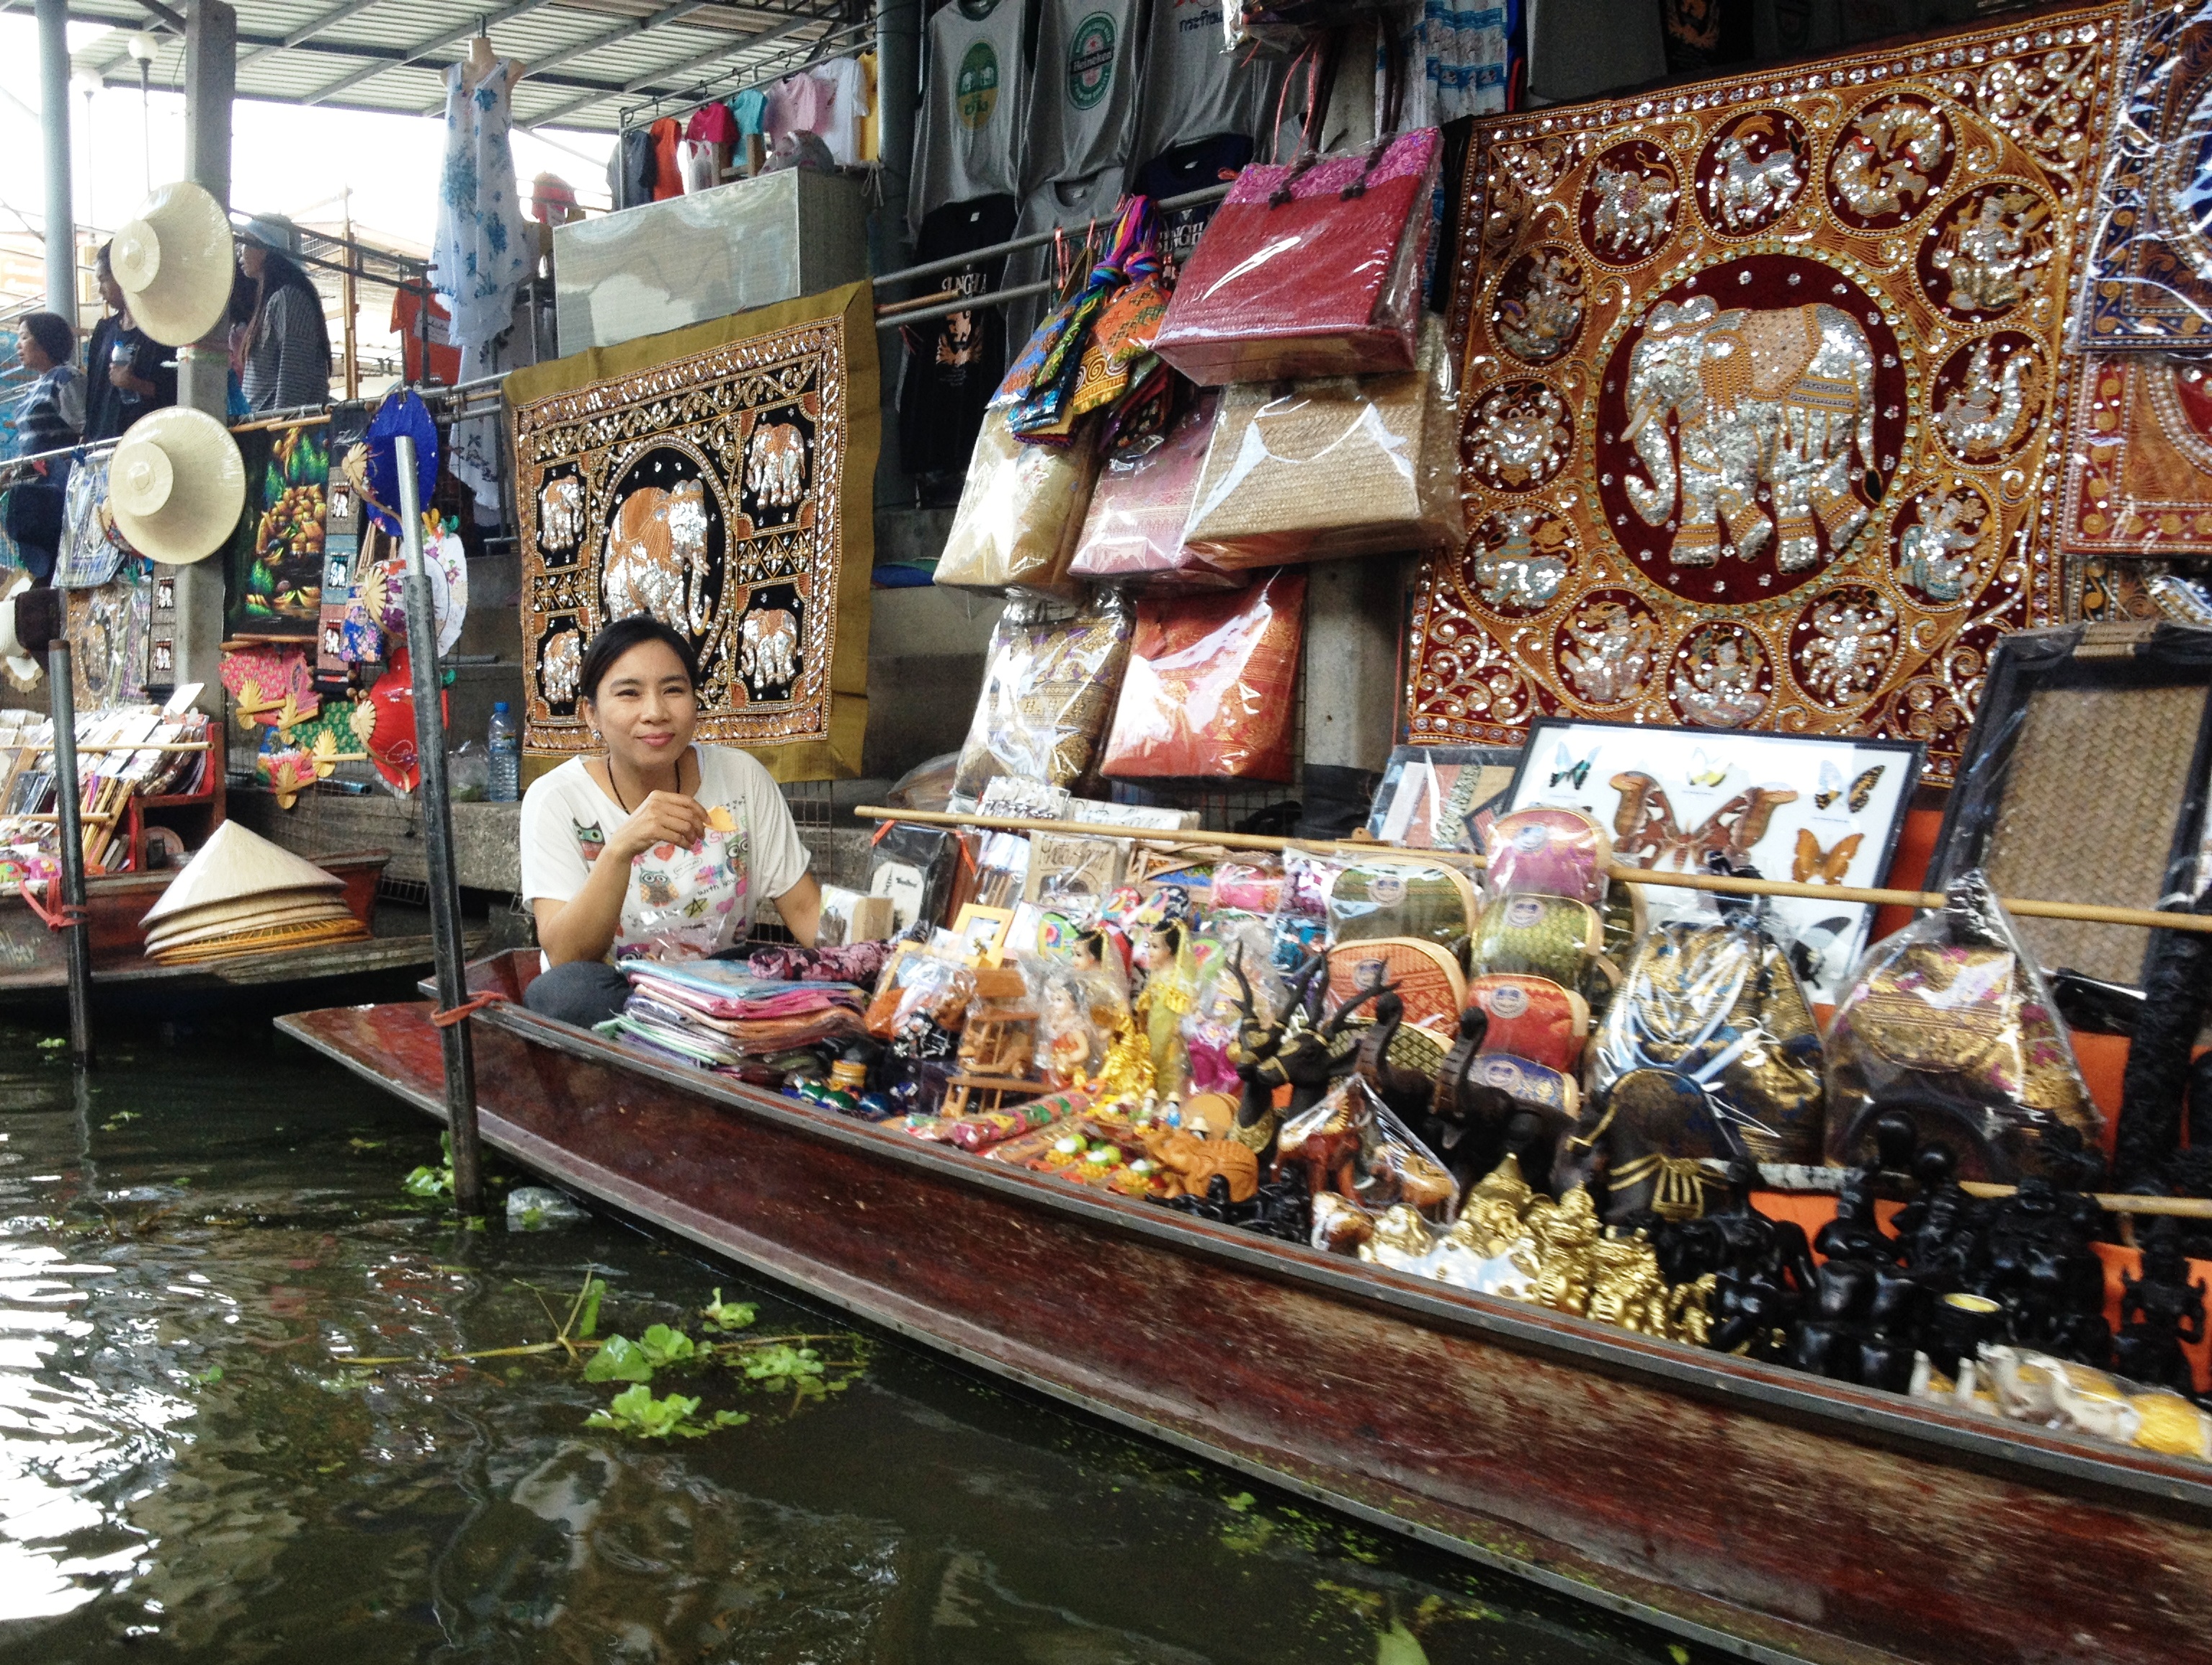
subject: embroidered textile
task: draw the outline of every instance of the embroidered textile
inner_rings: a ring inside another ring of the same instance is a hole
[[[702,671],[698,740],[750,749],[779,781],[856,775],[865,722],[872,485],[878,436],[877,348],[867,285],[861,284],[531,368],[508,377],[522,546],[526,751],[555,759],[593,749],[575,686],[586,643],[603,623],[647,611],[692,641]]]
[[[2163,556],[2212,555],[2212,376],[2202,362],[2150,355],[2093,356],[2086,363],[2069,459],[2063,535],[2069,550]]]
[[[1955,769],[1990,645],[2002,631],[2056,622],[2064,605],[2053,526],[2057,471],[2044,467],[2074,389],[2059,340],[2107,112],[2122,7],[2043,18],[2033,32],[1973,31],[1887,53],[1855,53],[1774,81],[1745,76],[1480,126],[1472,148],[1454,329],[1463,358],[1461,471],[1472,533],[1459,555],[1432,557],[1420,578],[1409,660],[1409,738],[1416,743],[1512,742],[1548,712],[1668,724],[1872,735],[1926,741],[1935,779]]]
[[[248,486],[245,507],[230,546],[231,568],[226,625],[232,638],[313,638],[317,632],[320,610],[329,461],[323,428],[303,427],[240,435]]]
[[[2202,349],[2212,342],[2212,218],[2206,215],[2203,179],[2208,146],[2212,146],[2212,3],[2147,7],[2121,67],[2113,137],[2099,197],[2077,325],[2081,346],[2090,352],[2184,347]]]

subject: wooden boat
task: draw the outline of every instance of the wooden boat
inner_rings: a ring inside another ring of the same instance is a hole
[[[483,1137],[521,1164],[834,1304],[993,1372],[1387,1528],[1745,1657],[1853,1664],[2212,1661],[2212,1467],[2097,1443],[1708,1352],[1388,1272],[1007,1168],[637,1054],[510,1003],[494,1005],[475,1021]],[[436,1116],[444,1115],[440,1041],[422,1002],[301,1012],[280,1028]],[[471,967],[472,987],[520,1000],[536,954],[509,955]]]
[[[282,951],[192,965],[165,966],[145,959],[143,920],[177,875],[174,870],[88,876],[87,898],[95,989],[112,994],[219,988],[304,981],[419,968],[431,963],[434,956],[428,935],[374,938],[368,941]],[[66,957],[62,940],[17,893],[0,896],[0,998],[48,995],[67,987]],[[365,927],[373,927],[379,882],[390,859],[388,851],[371,850],[318,858],[318,865],[345,883],[345,906]]]

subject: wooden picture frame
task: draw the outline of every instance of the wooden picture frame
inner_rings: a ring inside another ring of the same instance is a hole
[[[968,958],[977,965],[997,967],[1013,921],[1013,909],[968,903],[962,908],[952,927],[953,933],[960,939]]]
[[[1929,889],[1942,889],[1971,870],[1984,870],[1999,895],[2145,908],[2187,904],[2212,876],[2212,848],[2207,845],[2208,787],[2212,787],[2212,629],[2160,621],[2084,624],[2008,635],[1998,640],[1929,870]],[[2063,969],[2121,984],[2139,984],[2153,938],[2136,928],[2022,917],[2014,922],[2024,944],[2050,973]]]

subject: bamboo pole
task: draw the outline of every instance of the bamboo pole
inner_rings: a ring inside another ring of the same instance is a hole
[[[860,806],[855,817],[1010,831],[1044,831],[1146,840],[1151,842],[1211,843],[1231,848],[1279,853],[1294,850],[1364,855],[1409,854],[1463,866],[1482,867],[1482,858],[1459,852],[1406,849],[1376,842],[1298,840],[1259,835],[1205,832],[1172,833],[1116,825]],[[1800,897],[1845,904],[1893,905],[1923,910],[1942,908],[1948,900],[1942,893],[1887,889],[1806,884],[1786,881],[1694,873],[1661,872],[1613,864],[1607,868],[1613,882],[1706,890],[1723,894]],[[2002,906],[2014,915],[2212,933],[2212,915],[2001,897]]]
[[[78,756],[118,754],[138,752],[178,753],[204,751],[213,749],[210,741],[196,742],[121,744],[76,746]],[[38,744],[39,750],[51,750],[51,744]]]
[[[2109,1212],[2148,1216],[2165,1216],[2196,1219],[2212,1219],[2212,1199],[2112,1194],[2090,1194],[2092,1200]],[[1960,1182],[1961,1188],[1972,1196],[1985,1199],[2001,1199],[2016,1194],[2017,1186],[1969,1181]]]

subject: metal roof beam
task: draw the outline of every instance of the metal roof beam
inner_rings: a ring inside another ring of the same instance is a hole
[[[278,45],[259,46],[240,56],[236,63],[240,69],[274,52],[295,48],[378,3],[378,0],[346,0],[343,3],[320,15],[299,28],[287,33]]]
[[[528,66],[533,76],[575,58],[582,57],[611,45],[673,22],[705,8],[715,0],[676,0],[642,17],[629,20],[592,36],[538,58]],[[443,101],[424,109],[422,114],[432,115],[443,112]]]
[[[319,104],[392,68],[415,64],[454,42],[471,38],[474,32],[465,22],[458,28],[449,27],[420,39],[388,61],[367,66],[313,92],[299,102],[307,106]],[[510,0],[510,3],[483,17],[481,26],[488,32],[489,27],[541,8],[551,0]]]
[[[827,15],[810,15],[793,18],[756,33],[735,39],[702,54],[655,69],[635,78],[612,92],[577,98],[534,117],[525,126],[529,129],[552,125],[562,118],[609,97],[625,95],[652,87],[654,83],[732,56],[763,47],[811,25],[830,21]]]

